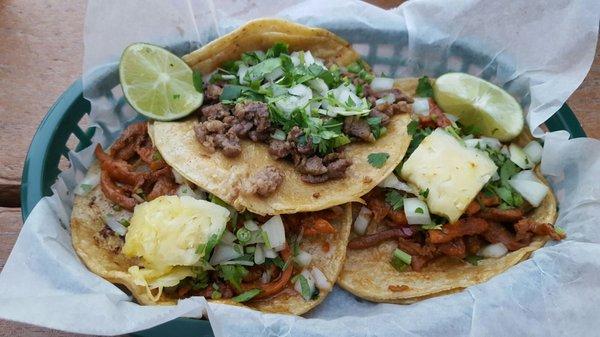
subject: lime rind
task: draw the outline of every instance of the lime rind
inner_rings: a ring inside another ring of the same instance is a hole
[[[502,141],[511,140],[520,134],[524,126],[523,110],[515,98],[499,87],[482,79],[463,73],[449,73],[438,77],[433,85],[434,97],[438,105],[446,112],[457,116],[464,125],[476,125],[483,135],[497,138]]]
[[[194,89],[192,69],[180,58],[163,48],[154,45],[143,43],[137,43],[129,46],[124,50],[119,67],[120,80],[125,97],[131,106],[139,113],[153,119],[164,121],[174,120],[187,116],[199,107],[203,101],[203,94]]]

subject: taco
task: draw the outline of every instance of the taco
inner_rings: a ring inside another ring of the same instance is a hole
[[[409,303],[435,296],[456,292],[489,279],[523,260],[550,239],[559,240],[565,237],[564,231],[553,226],[557,213],[556,200],[546,181],[538,170],[542,147],[526,130],[514,139],[500,139],[481,135],[479,130],[472,125],[463,124],[457,116],[444,112],[432,95],[431,81],[425,77],[414,81],[409,95],[424,96],[415,98],[412,117],[408,129],[412,139],[405,158],[395,171],[363,198],[367,204],[355,207],[353,228],[343,269],[337,282],[341,287],[360,297],[376,302]],[[451,105],[445,105],[446,112],[456,113]],[[479,85],[482,79],[470,79]]]
[[[320,303],[331,290],[341,268],[351,224],[351,209],[349,205],[337,206],[317,212],[280,216],[262,216],[246,212],[239,212],[215,196],[207,193],[177,174],[163,159],[152,143],[147,132],[147,122],[141,122],[129,126],[106,153],[99,145],[95,151],[98,162],[91,167],[76,192],[71,221],[72,241],[76,252],[91,271],[113,283],[122,285],[130,291],[138,303],[145,305],[174,305],[178,299],[194,296],[204,296],[210,301],[238,303],[263,311],[283,313],[302,314]]]
[[[183,58],[191,67],[205,75],[204,102],[195,116],[179,122],[155,122],[151,131],[154,142],[166,161],[185,178],[240,210],[246,209],[257,214],[283,214],[319,210],[358,200],[392,172],[404,156],[410,140],[407,130],[412,99],[404,93],[405,80],[374,78],[370,68],[346,42],[329,31],[274,19],[254,20]]]

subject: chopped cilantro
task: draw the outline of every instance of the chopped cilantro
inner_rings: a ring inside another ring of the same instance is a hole
[[[203,87],[204,85],[202,75],[198,70],[194,70],[193,73],[193,83],[194,87],[198,92],[203,93],[204,89]]]
[[[214,290],[211,294],[211,298],[214,299],[218,299],[222,298],[222,295],[220,291],[216,290]]]
[[[367,159],[368,159],[369,164],[374,167],[379,168],[383,167],[383,166],[389,157],[389,153],[380,152],[382,153],[373,153],[369,154]]]
[[[423,198],[427,198],[429,193],[429,188],[425,189],[427,190],[420,190],[419,192],[419,196],[420,194]]]
[[[421,229],[426,230],[441,230],[442,228],[442,224],[438,224],[434,222],[431,223],[422,225],[421,224]]]
[[[130,222],[126,219],[122,219],[118,220],[119,223],[125,227],[126,227],[130,226]]]
[[[161,154],[157,151],[155,151],[152,156],[152,160],[154,161],[158,161],[163,159],[162,158]]]
[[[271,262],[275,265],[282,270],[283,270],[286,265],[286,264],[279,256],[271,260]]]
[[[423,140],[426,137],[430,134],[433,130],[429,128],[423,128],[425,129],[420,128],[418,121],[411,121],[407,126],[407,130],[409,134],[412,138],[407,151],[405,158],[407,158],[410,156]]]
[[[415,210],[415,213],[422,214],[424,213],[424,211],[421,207],[417,207]]]
[[[179,94],[174,94],[173,97],[173,99],[178,99],[182,96]]]
[[[231,284],[236,290],[241,291],[241,285],[243,277],[248,274],[248,270],[244,267],[240,265],[219,265],[219,276],[220,276]]]
[[[477,266],[479,261],[483,259],[483,257],[475,255],[470,255],[464,258],[465,261],[475,266]]]
[[[426,76],[422,76],[424,77],[419,78],[417,87],[416,92],[416,96],[421,97],[432,97],[433,95],[433,89],[430,82],[429,78]]]
[[[80,187],[85,193],[88,193],[93,187],[93,185],[89,184],[81,184]]]
[[[392,209],[396,211],[402,208],[403,208],[404,199],[402,195],[397,191],[395,190],[391,190],[393,191],[388,192],[385,197],[386,202],[391,205]]]
[[[260,289],[251,289],[232,298],[232,300],[239,303],[241,302],[245,302],[253,298],[258,295],[261,291]]]
[[[249,88],[244,86],[234,85],[225,85],[222,92],[220,96],[220,100],[223,101],[231,101],[235,100],[241,96],[244,89],[248,90]]]

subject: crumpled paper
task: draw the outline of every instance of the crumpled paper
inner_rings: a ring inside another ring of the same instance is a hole
[[[74,188],[93,159],[92,148],[70,154],[72,167],[62,174],[53,188],[54,195],[41,200],[28,218],[0,277],[0,318],[13,320],[73,332],[106,335],[122,334],[148,328],[181,316],[196,317],[207,314],[216,336],[280,335],[287,336],[368,336],[391,335],[424,336],[452,335],[461,336],[532,336],[595,335],[600,327],[600,283],[597,278],[600,273],[600,188],[596,176],[600,169],[600,141],[592,139],[571,139],[565,131],[545,134],[542,171],[547,175],[558,198],[560,209],[557,225],[566,229],[569,238],[558,243],[549,243],[530,258],[491,280],[456,294],[434,298],[410,305],[376,304],[361,300],[338,288],[317,308],[304,317],[260,313],[249,309],[208,303],[202,298],[190,298],[168,307],[139,306],[117,287],[88,271],[73,252],[68,228]],[[413,0],[389,12],[358,1],[321,1],[264,0],[259,2],[235,0],[157,1],[94,1],[89,2],[86,16],[84,74],[85,97],[92,102],[91,123],[98,128],[93,140],[106,146],[114,140],[127,123],[136,118],[135,111],[119,102],[121,89],[105,83],[117,83],[115,69],[121,52],[130,43],[143,41],[168,46],[180,54],[186,53],[231,30],[250,19],[260,17],[279,17],[310,25],[328,28],[357,43],[356,48],[379,70],[391,76],[436,76],[449,71],[465,71],[492,81],[510,92],[526,107],[529,127],[539,137],[543,133],[538,127],[558,109],[583,80],[593,60],[597,40],[600,4],[594,1],[476,0],[453,2],[442,0]],[[368,43],[376,43],[379,37],[386,41],[373,51]]]

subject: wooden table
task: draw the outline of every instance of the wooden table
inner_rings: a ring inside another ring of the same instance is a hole
[[[48,109],[65,89],[80,76],[83,50],[82,39],[85,1],[4,0],[0,2],[0,205],[0,269],[2,268],[15,241],[22,223],[19,206],[19,190],[23,161],[33,134]],[[600,112],[600,46],[597,50],[593,67],[584,82],[568,101],[589,137],[600,138],[600,118],[595,114]],[[0,321],[0,336],[76,336],[71,334],[4,321]],[[388,9],[401,2],[397,0],[377,0],[370,1]]]

